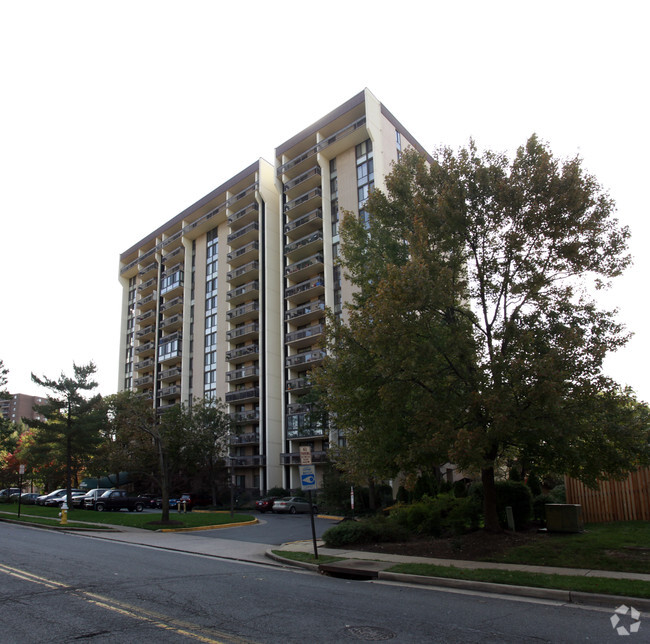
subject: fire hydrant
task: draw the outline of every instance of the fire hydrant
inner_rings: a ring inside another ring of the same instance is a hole
[[[61,511],[59,515],[61,518],[60,524],[63,525],[67,525],[67,519],[68,507],[66,502],[64,502],[61,506]]]

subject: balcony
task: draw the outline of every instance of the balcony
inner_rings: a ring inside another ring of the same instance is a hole
[[[246,424],[259,422],[260,416],[259,410],[246,410],[246,411],[231,413],[230,416],[231,421],[236,424]]]
[[[230,271],[227,274],[227,281],[233,285],[236,285],[252,278],[256,278],[259,273],[259,263],[256,259],[240,267]]]
[[[320,364],[326,355],[325,349],[317,349],[315,350],[286,357],[285,362],[285,366],[290,369],[299,370],[306,370],[317,364]]]
[[[244,301],[254,299],[259,296],[259,281],[254,280],[227,292],[226,299],[232,304],[237,304]]]
[[[153,263],[150,263],[139,271],[138,276],[142,278],[151,273],[154,271],[156,271],[158,266],[156,262],[151,262]]]
[[[226,316],[231,323],[240,322],[259,317],[259,301],[254,301],[227,311]]]
[[[366,124],[366,116],[364,115],[351,124],[345,127],[319,142],[317,148],[319,152],[324,149],[340,141]],[[368,136],[364,132],[359,142]],[[328,155],[329,159],[333,155]],[[349,147],[350,143],[345,144]]]
[[[259,377],[260,372],[259,367],[255,366],[249,366],[227,372],[226,375],[226,381],[230,383],[234,383]]]
[[[296,168],[312,157],[317,154],[318,150],[318,146],[314,146],[303,152],[297,156],[289,161],[278,167],[277,172],[278,176],[291,170]]]
[[[323,324],[317,324],[310,327],[285,334],[285,343],[295,348],[312,345],[316,340],[316,339],[321,337],[324,332],[325,328]]]
[[[237,229],[239,229],[245,225],[257,220],[259,215],[259,204],[256,202],[247,206],[228,217],[228,223],[231,227],[231,231],[233,232]]]
[[[180,259],[183,256],[184,250],[182,245],[174,250],[165,255],[163,259],[164,266],[170,265],[169,263],[172,259],[176,258]],[[176,235],[169,239],[164,243],[169,243],[173,241],[177,238],[180,237],[181,233],[177,233]]]
[[[317,295],[322,294],[324,290],[324,278],[322,274],[286,288],[285,291],[285,298],[288,299],[305,301],[310,299]]]
[[[285,244],[284,253],[291,261],[295,261],[322,249],[323,243],[323,232],[319,230],[286,245]]]
[[[141,377],[134,380],[134,386],[138,387],[149,384],[153,384],[154,379],[152,375],[147,375],[142,377]]]
[[[162,382],[171,380],[176,379],[180,377],[182,373],[181,367],[173,367],[163,371],[161,371],[158,375],[160,381]]]
[[[300,452],[292,452],[290,453],[281,453],[281,465],[300,465],[301,461]],[[312,451],[312,463],[324,463],[328,461],[327,455],[327,451]]]
[[[259,241],[252,241],[238,249],[228,253],[227,258],[229,263],[234,267],[238,266],[248,261],[253,257],[257,257],[257,252],[259,249]]]
[[[256,221],[227,236],[227,243],[232,246],[240,247],[258,238],[259,225],[257,221]]]
[[[247,432],[249,433],[237,434],[230,434],[229,441],[230,445],[258,444],[260,436],[258,432]]]
[[[227,459],[230,467],[249,467],[260,466],[264,465],[266,460],[264,455],[249,455],[247,456],[232,456]]]
[[[288,235],[291,234],[306,233],[321,229],[323,221],[322,208],[317,208],[284,225],[284,233]]]
[[[154,342],[146,342],[148,343],[142,344],[135,348],[135,354],[138,355],[145,356],[151,354],[153,354],[155,346]]]
[[[146,327],[137,331],[136,334],[136,338],[140,339],[144,339],[149,336],[153,335],[155,332],[155,325],[150,325]]]
[[[243,199],[247,196],[254,194],[259,184],[256,182],[254,182],[233,196],[229,198],[226,202],[226,207],[231,207],[238,201]]]
[[[315,427],[302,427],[298,429],[288,429],[286,433],[286,439],[291,440],[308,439],[310,438],[328,436],[328,434],[323,428]]]
[[[151,318],[152,319],[154,318],[155,314],[155,309],[154,311],[153,309],[148,311],[137,316],[136,317],[136,322],[140,324],[146,321]]]
[[[230,350],[226,352],[226,361],[233,363],[237,363],[255,359],[259,354],[259,346],[256,344],[251,344],[239,348]]]
[[[159,328],[164,329],[168,332],[172,330],[181,326],[182,325],[183,317],[181,314],[177,314],[167,318],[165,318],[161,323]]]
[[[137,287],[138,292],[143,296],[148,293],[154,289],[157,283],[157,279],[154,277],[144,282]]]
[[[298,378],[290,379],[286,381],[286,391],[290,393],[297,394],[301,395],[308,392],[311,387],[311,380],[307,377],[300,377]]]
[[[299,282],[313,276],[314,274],[323,272],[324,268],[324,261],[322,253],[318,253],[312,256],[295,263],[285,266],[284,275],[295,282]]]
[[[225,394],[225,403],[232,403],[253,402],[259,399],[259,395],[260,387],[251,387],[251,388],[228,392]]]
[[[311,204],[318,205],[315,201],[316,200],[320,201],[322,195],[322,191],[320,187],[311,190],[284,204],[284,208],[283,210],[285,214],[290,214],[294,217],[298,215],[306,214]]]
[[[154,290],[154,292],[144,297],[140,298],[137,302],[137,308],[142,312],[155,307],[157,303],[157,294]]]
[[[163,398],[173,397],[180,396],[181,392],[181,385],[173,385],[160,389],[158,392],[158,397]]]
[[[148,358],[146,359],[135,363],[134,368],[137,371],[143,371],[152,368],[155,364],[155,360],[152,358]]]
[[[257,338],[259,334],[259,324],[256,322],[232,329],[226,332],[226,339],[229,341],[243,341],[247,339]]]
[[[325,302],[321,299],[309,303],[289,310],[285,312],[285,321],[297,325],[302,325],[309,321],[319,319],[324,316],[325,306]]]
[[[305,191],[315,187],[320,186],[321,180],[321,169],[319,166],[315,166],[305,172],[304,172],[297,177],[286,182],[282,188],[288,199],[291,199],[297,191],[305,192]]]
[[[183,300],[183,296],[179,296],[161,304],[160,309],[161,312],[170,313],[182,310]]]

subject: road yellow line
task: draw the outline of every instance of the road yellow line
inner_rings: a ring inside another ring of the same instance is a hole
[[[213,629],[196,625],[182,620],[178,620],[159,613],[141,608],[136,608],[124,602],[95,593],[76,589],[72,586],[0,563],[0,572],[22,580],[38,584],[50,589],[61,590],[77,596],[83,600],[98,607],[147,623],[161,629],[174,632],[192,639],[209,644],[255,644],[252,640],[244,639]]]

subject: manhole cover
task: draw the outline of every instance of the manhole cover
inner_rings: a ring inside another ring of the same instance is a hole
[[[363,641],[380,641],[393,639],[395,637],[395,633],[387,629],[378,627],[368,626],[348,626],[343,629],[343,631],[346,635],[351,638]]]

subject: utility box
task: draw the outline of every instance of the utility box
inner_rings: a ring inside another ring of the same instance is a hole
[[[575,533],[583,531],[582,508],[580,504],[545,504],[546,527],[549,532],[560,532]]]

